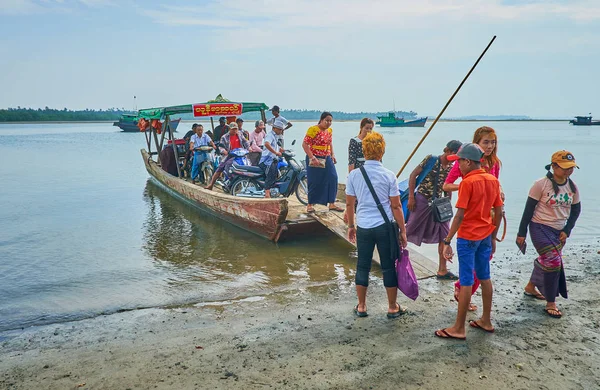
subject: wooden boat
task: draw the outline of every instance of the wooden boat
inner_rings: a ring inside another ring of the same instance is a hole
[[[390,112],[387,116],[377,116],[378,120],[376,123],[381,127],[424,127],[426,122],[428,118],[424,117],[413,120],[406,120],[403,118],[397,118],[394,112]]]
[[[117,126],[124,132],[140,132],[138,125],[137,119],[137,115],[123,114],[119,120],[120,121],[113,122],[113,126]],[[171,121],[171,127],[172,131],[176,131],[176,130],[181,119],[175,119]]]
[[[569,121],[570,124],[577,126],[585,126],[600,125],[600,120],[592,120],[592,116],[590,115],[588,116],[576,116],[574,120]]]
[[[162,169],[159,158],[156,162],[153,157],[159,155],[151,150],[153,141],[156,150],[162,150],[163,141],[167,133],[173,142],[173,135],[168,129],[169,115],[173,114],[193,111],[196,116],[231,116],[233,109],[237,115],[245,112],[260,111],[262,117],[266,122],[265,111],[268,107],[263,103],[232,103],[219,96],[216,100],[201,104],[148,109],[139,111],[138,116],[147,120],[164,118],[160,141],[156,129],[150,127],[145,133],[148,150],[141,149],[141,153],[146,169],[156,183],[173,196],[207,213],[274,242],[278,242],[287,239],[324,234],[330,231],[347,241],[347,229],[341,214],[328,211],[326,207],[317,208],[317,212],[309,214],[305,213],[305,206],[294,198],[284,198],[264,199],[237,197],[215,190],[211,191],[168,173]],[[418,278],[434,277],[437,265],[417,252],[411,250],[411,258]],[[345,185],[341,184],[338,188],[338,199],[345,199]],[[178,161],[177,151],[174,152]],[[378,261],[378,254],[374,260]],[[223,110],[229,110],[225,114]]]

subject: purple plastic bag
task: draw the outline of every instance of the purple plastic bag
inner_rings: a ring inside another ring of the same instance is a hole
[[[396,271],[397,275],[398,289],[405,295],[412,300],[416,300],[419,294],[418,289],[418,283],[410,261],[409,256],[408,250],[402,249],[400,259],[396,261]]]

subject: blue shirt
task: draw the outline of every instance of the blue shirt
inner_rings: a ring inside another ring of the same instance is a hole
[[[278,151],[280,147],[280,141],[283,137],[283,135],[277,135],[273,130],[267,134],[264,140],[263,144],[269,143],[269,144],[274,150]],[[271,164],[276,155],[270,151],[265,147],[264,148],[261,155],[260,163],[266,164],[267,166]]]
[[[354,169],[348,176],[346,188],[346,194],[357,198],[358,205],[357,210],[357,225],[362,228],[373,228],[384,224],[385,222],[368,187],[360,169]],[[364,166],[365,170],[382,205],[390,221],[394,220],[391,205],[390,197],[399,196],[398,185],[396,177],[394,173],[384,167],[381,162],[373,160],[366,160]]]
[[[196,134],[195,134],[191,137],[190,142],[194,144],[194,149],[195,149],[201,146],[206,146],[210,145],[210,142],[212,142],[211,138],[205,133],[203,133],[200,137]]]

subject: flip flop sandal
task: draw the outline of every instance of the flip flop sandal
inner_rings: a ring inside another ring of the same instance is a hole
[[[475,321],[471,320],[473,321],[469,321],[469,325],[474,328],[480,329],[488,333],[493,333],[495,332],[495,328],[493,328],[490,330],[484,328]]]
[[[446,274],[442,275],[436,274],[436,278],[439,280],[450,280],[454,281],[458,280],[458,277],[454,274],[452,272],[448,271]]]
[[[404,308],[404,310],[397,302],[396,304],[398,307],[398,311],[391,313],[388,312],[387,314],[387,318],[389,319],[393,319],[397,318],[406,313],[407,313],[407,309]]]
[[[437,337],[445,339],[449,339],[466,340],[466,337],[460,337],[454,336],[449,334],[446,329],[439,329],[441,330],[436,330],[434,333]]]
[[[327,210],[331,211],[340,212],[344,212],[345,210],[345,209],[338,206],[336,206],[332,208],[331,207]]]
[[[562,313],[557,309],[550,309],[546,308],[543,310],[547,313],[546,314],[553,318],[560,318],[562,317]],[[556,313],[551,313],[554,312]],[[559,314],[554,314],[557,313]]]
[[[358,317],[364,318],[362,317],[367,317],[368,315],[367,311],[362,311],[362,312],[358,310],[358,304],[353,310],[355,315]]]
[[[315,209],[311,207],[312,208],[307,208],[306,211],[306,213],[314,213],[315,211]]]
[[[526,291],[524,291],[523,294],[528,297],[534,298],[540,300],[545,300],[545,297],[540,293],[530,293]]]

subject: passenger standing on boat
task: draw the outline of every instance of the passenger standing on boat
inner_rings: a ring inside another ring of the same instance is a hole
[[[434,198],[441,198],[448,195],[441,188],[454,164],[446,158],[450,155],[456,154],[462,143],[456,139],[448,142],[441,155],[437,156],[427,155],[412,172],[409,177],[408,200],[408,209],[410,213],[406,227],[408,241],[419,246],[423,243],[438,245],[438,264],[437,279],[454,281],[459,278],[447,269],[447,262],[443,253],[444,245],[443,241],[449,233],[449,221],[443,222],[437,222],[434,218],[431,202]],[[420,182],[418,189],[416,183],[419,176]]]
[[[220,142],[222,136],[227,133],[229,129],[226,124],[226,118],[224,117],[220,117],[219,120],[219,125],[214,129],[213,140],[215,142]]]
[[[283,127],[282,122],[276,121],[273,125],[272,130],[266,137],[264,140],[264,149],[260,160],[259,167],[265,171],[266,180],[265,181],[265,198],[271,198],[270,190],[273,186],[277,178],[278,170],[278,158],[281,158],[283,150],[280,146],[283,135]]]
[[[577,187],[570,177],[577,166],[573,154],[562,149],[551,156],[551,164],[546,165],[547,175],[536,181],[531,188],[522,217],[516,242],[524,254],[528,226],[531,233],[531,240],[539,256],[534,262],[533,272],[523,294],[542,300],[546,300],[545,314],[555,318],[563,317],[556,305],[556,297],[560,295],[567,299],[566,281],[562,257],[562,250],[579,216],[581,210],[580,195]]]
[[[360,123],[360,129],[359,134],[355,137],[350,139],[349,143],[348,152],[348,173],[355,169],[359,168],[364,165],[365,159],[362,148],[362,140],[373,130],[374,124],[373,120],[369,118],[363,118]]]
[[[250,144],[248,158],[250,160],[251,164],[255,166],[259,164],[263,150],[264,140],[266,136],[265,127],[265,123],[261,120],[257,120],[255,123],[255,131],[251,132],[249,138]]]
[[[497,155],[497,135],[493,128],[486,126],[482,126],[475,131],[472,142],[480,146],[484,152],[484,156],[482,161],[481,168],[499,179],[499,175],[501,166],[501,162]],[[457,163],[453,167],[450,171],[443,186],[443,190],[447,192],[458,191],[459,185],[454,183],[462,174]],[[460,287],[460,281],[456,281],[454,291],[454,298],[458,303]],[[472,293],[475,294],[479,286],[479,281],[475,275]],[[473,311],[477,310],[477,306],[471,303],[468,311]],[[504,194],[500,186],[501,197],[504,202]]]
[[[477,144],[469,143],[462,145],[456,155],[447,156],[449,161],[458,161],[459,168],[464,178],[459,186],[458,197],[456,205],[457,210],[452,222],[448,235],[444,240],[444,254],[447,260],[451,261],[453,254],[451,244],[454,234],[458,235],[456,246],[458,255],[460,286],[458,310],[455,322],[453,326],[435,331],[435,336],[443,338],[466,339],[465,322],[469,304],[471,299],[475,272],[482,288],[483,314],[478,320],[469,322],[470,326],[491,333],[495,330],[491,320],[491,313],[493,290],[490,274],[490,259],[496,248],[496,237],[502,217],[502,208],[503,202],[500,195],[500,188],[498,179],[481,168],[481,162],[484,152]],[[492,219],[492,206],[495,212]]]
[[[185,141],[185,151],[186,151],[184,159],[184,164],[182,168],[184,177],[190,177],[191,173],[190,173],[192,161],[192,155],[193,151],[190,148],[190,139],[195,133],[196,127],[199,125],[196,123],[194,123],[191,130],[186,133],[183,138]]]
[[[237,118],[236,120],[236,124],[238,125],[239,132],[240,131],[246,139],[247,140],[249,140],[249,132],[245,130],[241,127],[243,127],[244,120],[241,118]]]
[[[268,120],[267,119],[267,124],[271,126],[273,126],[274,123],[276,119],[277,119],[282,122],[284,126],[283,130],[286,130],[294,125],[282,116],[280,114],[280,110],[279,106],[275,105],[270,109],[270,110],[274,116]]]
[[[338,178],[335,166],[336,161],[332,143],[332,133],[331,124],[333,120],[332,114],[328,112],[323,112],[317,125],[312,126],[308,129],[303,141],[302,146],[307,155],[306,159],[308,190],[308,203],[306,211],[309,213],[314,212],[314,204],[329,205],[329,210],[334,211],[343,212],[344,209],[335,204],[338,182]]]
[[[399,254],[399,246],[403,248],[407,245],[406,233],[404,227],[404,220],[397,180],[394,173],[383,167],[381,160],[385,152],[385,140],[381,134],[372,132],[362,140],[362,146],[366,160],[363,168],[353,170],[348,176],[346,190],[346,198],[349,224],[348,237],[351,242],[356,242],[358,253],[357,267],[355,279],[358,303],[354,310],[355,315],[359,317],[367,317],[366,297],[374,249],[377,245],[388,301],[387,318],[398,318],[407,311],[397,303],[397,277],[395,269],[395,262]],[[379,208],[367,181],[367,177],[382,208]],[[358,229],[355,224],[355,204],[358,200],[356,216]],[[384,212],[388,220],[384,219]],[[395,220],[396,224],[390,223]]]
[[[229,132],[222,136],[220,142],[223,152],[222,154],[227,154],[222,160],[212,178],[206,189],[212,190],[214,184],[223,171],[225,170],[229,171],[234,161],[235,155],[228,153],[233,150],[240,148],[248,149],[249,145],[248,141],[244,137],[241,132],[239,132],[237,124],[233,122],[228,125]]]
[[[208,158],[208,151],[203,151],[198,148],[205,146],[210,146],[214,149],[216,149],[216,146],[207,134],[203,134],[203,125],[200,124],[196,126],[196,134],[193,135],[190,140],[190,150],[194,150],[194,155],[193,159],[191,176],[192,184],[195,184],[196,179],[200,172],[199,168],[202,162],[206,161]],[[201,181],[206,181],[208,178],[203,177]]]

